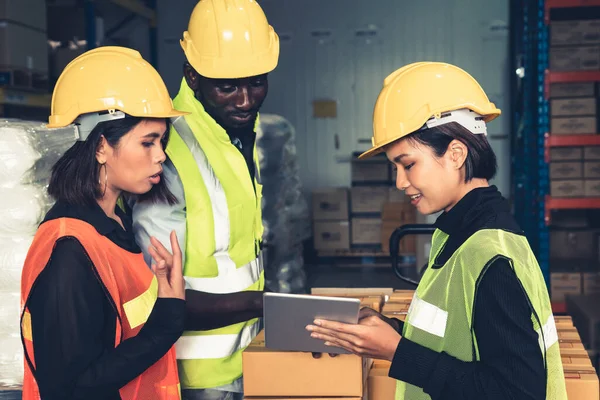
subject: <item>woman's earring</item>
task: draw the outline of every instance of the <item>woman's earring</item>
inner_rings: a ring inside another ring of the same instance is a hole
[[[102,169],[103,166],[104,168],[104,189],[102,193],[102,197],[104,197],[105,194],[107,189],[108,181],[107,170],[106,163],[102,163],[101,165],[100,163],[100,173]],[[100,177],[99,181],[99,183],[102,187],[102,179]]]

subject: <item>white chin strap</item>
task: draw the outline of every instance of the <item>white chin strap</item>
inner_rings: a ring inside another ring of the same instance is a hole
[[[435,116],[429,119],[419,131],[450,123],[451,122],[456,122],[474,134],[482,134],[487,136],[487,129],[486,124],[481,115],[475,112],[465,108],[443,113],[437,119]]]
[[[80,115],[74,122],[76,130],[76,140],[81,141],[85,141],[96,126],[99,123],[112,120],[123,119],[126,115],[122,112],[114,109],[101,112],[88,113]]]

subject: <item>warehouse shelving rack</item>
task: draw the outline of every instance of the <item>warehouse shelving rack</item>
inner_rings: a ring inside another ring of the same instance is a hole
[[[585,209],[600,208],[600,198],[553,198],[549,193],[549,181],[548,164],[551,147],[600,145],[600,136],[591,132],[585,135],[568,135],[564,136],[552,135],[549,128],[549,108],[548,103],[549,91],[551,83],[600,81],[600,71],[557,72],[548,70],[549,43],[548,36],[548,27],[552,9],[600,6],[600,0],[513,0],[511,4],[511,46],[514,57],[512,66],[516,74],[512,82],[512,103],[514,107],[512,118],[513,137],[512,144],[512,192],[514,200],[514,213],[522,227],[537,257],[546,282],[549,286],[549,232],[548,227],[552,211],[562,209]],[[553,304],[554,312],[565,312],[565,304]]]

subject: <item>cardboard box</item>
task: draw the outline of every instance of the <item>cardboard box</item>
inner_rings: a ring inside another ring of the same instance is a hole
[[[559,98],[584,97],[588,97],[595,96],[595,82],[574,82],[572,83],[552,83],[550,86],[550,98]]]
[[[596,248],[597,242],[598,231],[594,230],[552,230],[550,233],[550,259],[557,259],[565,260],[574,259],[595,259],[597,252]]]
[[[46,33],[20,25],[4,21],[0,21],[0,66],[18,69],[31,70],[39,72],[48,72],[48,46]]]
[[[250,397],[244,396],[244,400],[363,400],[367,400],[362,397],[300,397],[302,398],[296,397],[282,397],[278,396],[274,397]]]
[[[564,350],[580,350],[585,351],[585,349],[582,343],[578,341],[574,341],[562,340],[559,339],[559,346],[561,354]]]
[[[244,395],[251,397],[257,396],[268,397],[276,396],[285,397],[361,397],[372,361],[353,355],[339,355],[335,357],[325,356],[315,360],[310,353],[300,352],[287,352],[275,351],[265,348],[263,330],[242,354],[244,383]]]
[[[348,219],[348,190],[345,188],[322,188],[313,190],[312,195],[312,211],[313,219],[317,221],[340,221]]]
[[[551,162],[558,161],[580,161],[583,157],[583,147],[554,147],[550,149],[550,158]]]
[[[388,296],[388,302],[394,302],[399,303],[403,302],[410,303],[414,297],[415,291],[416,290],[412,290],[400,289],[399,290],[395,290],[394,293]]]
[[[368,400],[389,400],[394,399],[397,383],[395,379],[389,377],[389,366],[382,366],[374,365],[369,374],[367,383],[368,393]]]
[[[382,251],[386,254],[390,252],[390,240],[391,236],[396,229],[404,224],[399,222],[393,221],[384,221],[381,226],[381,236],[380,236]],[[400,240],[399,245],[398,254],[403,256],[408,255],[412,255],[416,254],[416,235],[406,235]]]
[[[369,183],[387,183],[391,180],[390,167],[391,164],[386,160],[366,161],[353,160],[351,164],[351,178],[352,182]]]
[[[596,98],[592,97],[586,98],[552,99],[551,101],[551,116],[596,116],[597,108]]]
[[[564,330],[558,331],[558,335],[559,339],[566,340],[577,341],[581,341],[580,335],[578,334],[577,329],[573,328],[572,330]]]
[[[600,180],[585,180],[584,183],[584,196],[587,197],[600,197]]]
[[[584,148],[583,155],[584,160],[600,160],[600,146],[589,146]]]
[[[587,368],[585,369],[565,370],[564,372],[567,392],[568,399],[598,400],[600,395],[599,392],[599,384],[598,377],[594,368]]]
[[[557,181],[550,181],[550,188],[551,196],[556,197],[583,197],[585,192],[584,189],[584,180],[559,180]]]
[[[577,117],[569,118],[557,117],[555,118],[551,118],[551,134],[560,135],[589,134],[593,134],[597,132],[597,121],[596,117]]]
[[[579,179],[583,177],[583,163],[574,161],[575,162],[551,162],[549,166],[550,179],[556,180],[567,179]]]
[[[350,248],[350,226],[348,221],[329,221],[325,222],[321,221],[315,221],[313,225],[314,239],[314,247],[318,250],[338,250],[336,249],[344,250]]]
[[[600,20],[596,19],[591,19],[589,20],[552,21],[550,25],[550,42],[551,46],[578,45],[587,45],[600,44]]]
[[[586,295],[600,293],[600,272],[586,272],[582,274],[583,284],[583,294]]]
[[[29,28],[33,28],[40,31],[46,31],[47,27],[46,6],[46,0],[2,0],[0,3],[0,20],[7,20],[7,21],[24,25]]]
[[[572,316],[573,322],[578,329],[582,344],[589,350],[600,351],[600,307],[597,306],[600,304],[600,294],[589,294],[591,295],[572,296],[568,297],[566,301],[567,313]]]
[[[573,46],[571,47],[556,47],[550,49],[550,60],[549,62],[550,70],[555,71],[570,71],[593,70],[600,70],[600,46]]]
[[[389,243],[391,235],[397,228],[404,225],[416,223],[416,208],[409,203],[386,203],[383,207],[382,219],[381,240],[382,251],[386,253],[390,252]],[[410,254],[416,254],[416,235],[407,235],[400,241],[399,254],[403,255]]]
[[[551,273],[551,293],[552,301],[560,303],[565,302],[566,296],[581,294],[581,273]]]
[[[586,161],[583,165],[583,174],[584,178],[588,179],[591,178],[600,178],[600,161]]]
[[[381,242],[381,218],[352,218],[352,234],[351,245],[379,245]]]
[[[390,191],[388,186],[360,186],[351,188],[351,213],[381,213],[385,202],[387,202]]]
[[[588,367],[593,367],[592,363],[587,353],[588,352],[583,351],[578,353],[580,354],[565,355],[561,353],[561,357],[563,366],[563,369],[569,369],[569,370]]]
[[[573,327],[572,317],[568,316],[563,316],[555,315],[554,318],[557,329],[559,329],[563,327]]]

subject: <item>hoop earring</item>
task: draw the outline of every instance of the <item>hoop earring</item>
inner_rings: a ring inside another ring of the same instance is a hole
[[[104,164],[100,164],[100,169],[99,173],[102,169],[103,166],[104,168],[104,191],[103,191],[101,196],[104,197],[105,194],[107,189],[108,181],[107,170],[106,163],[102,163]],[[99,179],[99,184],[102,185],[102,181],[103,180]]]

